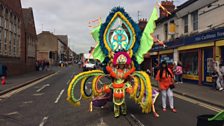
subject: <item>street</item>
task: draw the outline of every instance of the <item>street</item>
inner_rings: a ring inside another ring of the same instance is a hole
[[[160,118],[155,118],[152,113],[146,114],[141,113],[140,107],[128,98],[126,98],[127,100],[128,115],[124,116],[120,116],[119,118],[114,118],[113,111],[112,103],[107,104],[104,108],[93,108],[93,112],[89,112],[89,100],[81,100],[81,106],[75,107],[66,101],[68,84],[74,75],[78,74],[82,70],[76,65],[68,67],[61,68],[57,73],[50,77],[28,88],[16,93],[11,96],[6,97],[2,96],[0,100],[0,126],[126,126],[130,125],[161,126],[195,126],[197,122],[197,116],[205,114],[213,114],[218,113],[214,111],[204,107],[199,104],[180,99],[175,96],[175,106],[177,110],[177,113],[174,113],[167,109],[167,112],[162,112],[161,105],[161,100],[160,96],[157,100],[156,106],[157,110],[160,115]]]

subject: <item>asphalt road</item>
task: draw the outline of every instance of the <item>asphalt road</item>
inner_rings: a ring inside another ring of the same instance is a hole
[[[75,74],[79,73],[81,70],[76,65],[65,68],[60,69],[58,73],[51,77],[33,86],[28,88],[0,101],[0,126],[127,126],[131,125],[160,126],[196,126],[196,116],[204,114],[213,114],[217,113],[213,111],[198,105],[181,99],[175,98],[175,105],[177,109],[177,113],[173,113],[169,110],[166,112],[162,112],[161,107],[161,98],[159,97],[157,101],[156,106],[157,110],[160,115],[160,118],[154,118],[152,114],[142,114],[139,106],[132,101],[127,99],[128,112],[128,116],[122,116],[118,118],[113,118],[113,108],[111,103],[107,104],[104,108],[94,108],[92,113],[88,111],[89,107],[89,100],[82,101],[80,107],[75,107],[66,101],[67,93],[67,84]],[[77,91],[80,89],[76,89]]]

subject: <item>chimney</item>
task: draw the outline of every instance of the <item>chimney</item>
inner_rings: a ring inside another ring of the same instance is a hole
[[[171,14],[175,9],[175,6],[173,2],[174,1],[165,0],[167,1],[161,1],[161,5],[165,8],[167,9],[167,12],[168,10]],[[160,17],[164,17],[168,15],[167,14],[161,7],[160,9]]]
[[[140,18],[138,25],[141,31],[144,31],[144,27],[145,28],[147,23],[147,19],[143,19],[145,18],[141,19]]]

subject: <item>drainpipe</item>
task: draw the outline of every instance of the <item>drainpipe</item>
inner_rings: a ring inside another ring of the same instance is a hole
[[[202,49],[200,49],[202,48],[198,49],[198,77],[199,77],[198,81],[198,85],[202,85],[202,66],[203,68],[202,63]]]

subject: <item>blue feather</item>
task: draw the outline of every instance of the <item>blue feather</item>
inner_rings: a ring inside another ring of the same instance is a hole
[[[111,11],[109,15],[107,16],[106,20],[101,26],[99,39],[100,41],[100,46],[103,52],[107,57],[109,53],[108,52],[107,48],[105,46],[104,41],[103,43],[104,37],[104,32],[109,23],[112,19],[115,13],[120,12],[124,15],[131,24],[135,31],[136,35],[136,40],[134,45],[132,49],[133,50],[133,54],[135,54],[138,50],[140,44],[140,40],[142,35],[141,31],[138,25],[139,24],[136,24],[128,14],[129,13],[126,13],[124,8],[120,7],[114,7]]]

